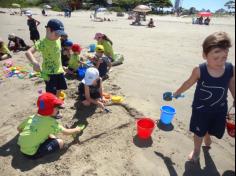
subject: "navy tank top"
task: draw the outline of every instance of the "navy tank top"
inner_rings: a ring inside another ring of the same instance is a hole
[[[204,63],[199,66],[200,68],[200,79],[198,80],[196,89],[193,102],[192,107],[195,110],[206,112],[223,112],[227,111],[228,107],[228,104],[227,99],[230,80],[233,76],[233,65],[230,63],[226,63],[225,66],[225,70],[224,74],[220,77],[216,78],[211,76],[208,71],[206,62]]]

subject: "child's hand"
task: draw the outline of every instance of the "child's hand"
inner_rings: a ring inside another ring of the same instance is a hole
[[[105,108],[104,104],[102,102],[98,101],[97,104],[103,111]]]
[[[36,72],[41,72],[41,69],[39,63],[33,63],[33,70]]]

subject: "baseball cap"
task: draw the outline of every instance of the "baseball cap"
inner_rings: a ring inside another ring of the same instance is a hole
[[[97,45],[95,50],[97,51],[95,52],[104,52],[104,48],[103,45]]]
[[[82,81],[85,85],[89,86],[93,84],[94,81],[98,78],[99,78],[99,73],[98,69],[91,67],[92,68],[88,68],[86,71],[84,79]]]
[[[73,44],[72,49],[73,52],[81,52],[82,49],[80,45],[78,44]]]
[[[70,40],[68,39],[64,42],[64,46],[68,47],[72,47],[73,46],[73,42]]]
[[[59,107],[65,103],[60,99],[58,98],[53,94],[51,93],[44,93],[40,96],[39,97],[37,103],[38,110],[38,114],[42,115],[43,116],[48,116],[52,115],[53,112],[55,107]]]
[[[64,27],[63,23],[59,20],[55,19],[51,19],[50,21],[49,19],[47,26],[44,27],[49,28],[50,28],[54,31],[59,35],[66,35],[66,33],[64,31]]]
[[[101,38],[105,35],[101,33],[96,33],[94,39],[97,40],[100,38]]]

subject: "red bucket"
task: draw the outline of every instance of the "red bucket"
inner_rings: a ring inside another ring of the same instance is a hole
[[[231,120],[228,120],[227,118],[226,128],[227,126],[227,131],[229,135],[230,136],[234,138],[235,138],[235,122]]]
[[[138,137],[142,139],[146,139],[150,138],[151,135],[155,127],[155,123],[152,119],[148,118],[142,118],[138,120],[137,123],[137,129]]]
[[[227,115],[226,126],[229,137],[230,136],[234,138],[235,138],[235,110],[234,113],[229,112],[233,109],[233,105],[229,110]]]

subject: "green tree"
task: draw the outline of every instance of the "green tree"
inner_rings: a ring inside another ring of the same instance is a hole
[[[231,12],[231,9],[235,9],[235,1],[231,0],[227,2],[226,2],[224,6],[227,7]]]

